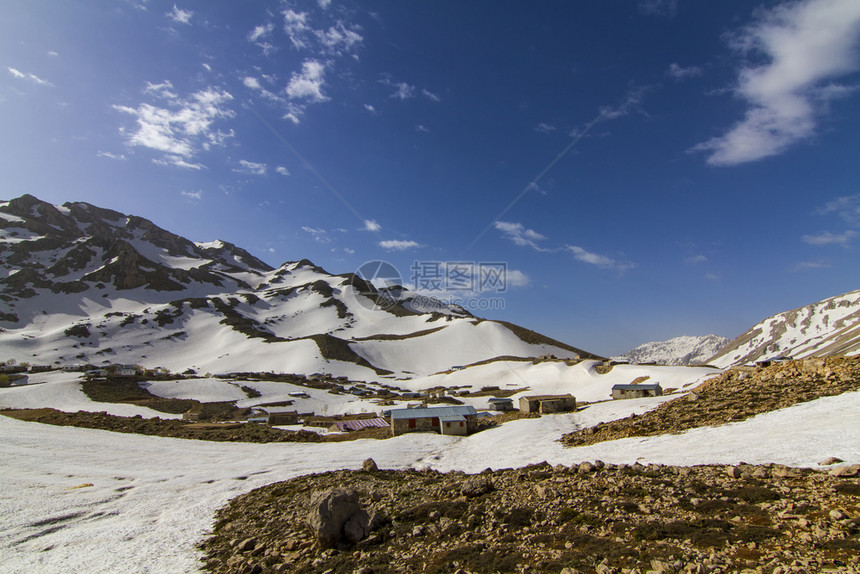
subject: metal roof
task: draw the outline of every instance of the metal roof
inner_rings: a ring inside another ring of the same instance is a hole
[[[393,420],[402,419],[412,419],[434,417],[438,417],[461,416],[476,415],[477,412],[473,406],[469,405],[463,406],[436,407],[422,408],[398,409],[391,410],[391,416]]]
[[[464,416],[458,415],[455,415],[451,416],[443,416],[439,417],[440,422],[462,422],[466,420]]]
[[[390,426],[383,418],[374,418],[372,419],[364,419],[340,421],[336,421],[331,425],[337,427],[339,431],[352,430],[358,430],[366,428],[385,428]]]

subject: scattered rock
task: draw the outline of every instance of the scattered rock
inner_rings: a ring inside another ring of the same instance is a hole
[[[372,458],[369,458],[364,461],[362,465],[362,469],[367,472],[375,472],[379,470],[377,464]]]
[[[821,466],[826,466],[840,463],[844,462],[843,460],[837,457],[835,457],[831,456],[822,461],[818,463]]]
[[[312,532],[319,547],[323,549],[335,547],[347,542],[353,545],[366,535],[369,517],[366,511],[359,505],[357,492],[353,490],[334,488],[329,490],[313,493],[310,503],[311,508],[307,515],[305,520]]]
[[[846,478],[847,477],[854,477],[860,474],[860,464],[852,464],[850,465],[840,466],[829,471],[829,474],[836,477]]]

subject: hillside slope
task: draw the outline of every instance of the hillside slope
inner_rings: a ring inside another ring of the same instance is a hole
[[[529,357],[551,354],[561,358],[594,355],[513,325],[476,318],[461,308],[432,301],[422,307],[416,303],[416,294],[403,290],[396,300],[355,274],[333,275],[305,260],[286,263],[275,269],[238,247],[222,241],[197,244],[162,229],[147,220],[79,202],[56,206],[27,195],[0,204],[0,360],[14,359],[39,364],[85,364],[134,363],[180,371],[191,368],[202,372],[269,371],[308,374],[321,372],[361,379],[390,375],[407,377],[430,374],[502,356]]]
[[[785,355],[796,359],[808,357],[823,357],[841,355],[852,355],[860,353],[860,290],[856,290],[793,310],[776,314],[763,320],[732,341],[706,362],[721,367],[744,364]]]
[[[727,338],[711,334],[703,336],[682,336],[663,341],[648,342],[620,355],[633,363],[654,363],[668,365],[696,365],[704,363],[722,349],[729,342]]]

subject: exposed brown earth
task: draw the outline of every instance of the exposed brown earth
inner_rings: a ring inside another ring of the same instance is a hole
[[[663,404],[654,410],[642,415],[636,415],[567,434],[561,440],[566,446],[580,446],[629,437],[679,433],[692,428],[719,425],[746,419],[762,413],[784,408],[803,402],[860,389],[860,357],[835,357],[791,361],[760,369],[731,369],[719,376],[706,381],[688,394]]]
[[[316,433],[304,430],[290,431],[272,428],[263,425],[234,423],[230,424],[191,424],[175,419],[165,420],[157,418],[147,419],[139,416],[125,417],[81,411],[74,413],[68,413],[48,408],[41,409],[16,409],[0,410],[0,414],[22,420],[62,426],[72,426],[118,432],[178,438],[217,441],[266,443],[277,442],[319,442],[323,439]]]
[[[261,488],[236,498],[216,513],[212,536],[200,544],[204,570],[215,573],[266,573],[275,572],[348,574],[546,572],[557,573],[722,573],[855,572],[860,549],[860,479],[856,477],[840,478],[825,472],[776,466],[696,467],[604,465],[598,461],[570,467],[541,465],[471,475],[425,471],[340,471],[301,477]],[[354,489],[370,518],[367,535],[355,545],[343,542],[334,548],[322,549],[306,523],[313,496],[334,488]]]

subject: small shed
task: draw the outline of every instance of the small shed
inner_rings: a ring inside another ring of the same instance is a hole
[[[390,414],[392,434],[394,436],[410,432],[437,432],[447,434],[454,434],[454,429],[460,435],[460,428],[466,428],[464,434],[469,434],[477,430],[477,412],[473,406],[469,405],[459,406],[419,408],[393,409]],[[450,433],[444,433],[442,422],[444,418],[451,423],[456,422],[456,430],[453,424],[448,426]],[[462,419],[454,419],[449,417],[462,417]],[[461,427],[460,422],[464,423]]]
[[[547,414],[576,411],[576,398],[569,394],[565,395],[549,395],[525,396],[520,398],[520,410],[524,413],[534,413]]]
[[[627,399],[649,397],[662,396],[663,390],[659,383],[653,383],[625,384],[617,384],[612,387],[612,399]]]
[[[440,434],[444,435],[465,436],[468,434],[468,429],[466,417],[461,415],[452,415],[450,416],[443,416],[439,417],[440,427]]]
[[[488,400],[488,405],[491,410],[499,411],[503,412],[510,411],[514,410],[513,400],[510,398],[501,398],[493,397]]]
[[[756,367],[765,368],[777,364],[787,362],[793,360],[789,357],[785,356],[779,356],[760,360],[755,363]]]
[[[281,407],[265,407],[264,411],[268,413],[268,422],[269,426],[291,425],[298,424],[299,420],[299,416],[297,410],[288,409]]]

